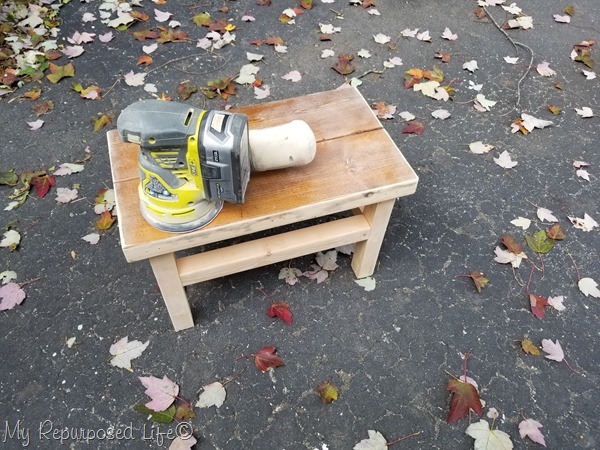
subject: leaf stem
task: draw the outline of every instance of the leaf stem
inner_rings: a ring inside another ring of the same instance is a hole
[[[567,250],[567,253],[571,260],[576,270],[578,282],[581,280],[580,272],[578,266],[577,266],[575,261],[572,255]]]
[[[526,291],[527,295],[530,295],[530,286],[532,279],[533,273],[535,266],[536,265],[531,262],[530,261],[531,267],[531,268],[528,281],[526,287]]]
[[[390,446],[397,443],[407,439],[421,434],[422,433],[420,430],[419,432],[415,432],[405,436],[399,438],[393,441],[389,442],[384,445],[389,446]]]
[[[234,381],[241,376],[246,369],[247,368],[243,368],[241,371],[232,378],[231,379],[226,381],[222,383],[222,386],[225,386],[230,383]]]
[[[573,372],[577,374],[580,374],[575,370],[573,369],[571,365],[567,362],[567,360],[563,358],[563,360],[569,369]]]
[[[469,357],[470,351],[467,351],[465,355],[463,367],[463,375],[465,379],[464,382],[467,382],[467,362]]]
[[[32,283],[41,279],[41,277],[38,277],[33,279],[27,280],[21,283],[18,283],[20,288],[22,288],[27,285]]]
[[[275,303],[274,301],[262,288],[258,287],[257,290],[261,292],[271,303]]]

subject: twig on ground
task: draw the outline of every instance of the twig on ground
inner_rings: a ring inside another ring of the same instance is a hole
[[[495,26],[509,41],[513,46],[517,55],[519,54],[518,47],[521,47],[529,51],[530,55],[530,59],[529,63],[525,72],[517,82],[517,87],[516,92],[517,98],[515,104],[512,109],[503,115],[507,115],[517,108],[519,106],[521,98],[521,85],[523,81],[527,76],[533,67],[534,53],[532,49],[526,45],[518,41],[513,40],[504,29],[500,26],[489,12],[484,5],[482,8]]]

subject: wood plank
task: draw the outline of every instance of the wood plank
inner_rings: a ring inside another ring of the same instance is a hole
[[[307,122],[313,131],[318,142],[381,128],[381,124],[370,107],[357,89],[348,85],[344,85],[337,89],[273,102],[240,107],[231,111],[241,112],[248,115],[250,128],[264,128],[288,122],[295,119]]]
[[[178,259],[177,264],[179,275],[184,286],[268,265],[339,246],[366,240],[369,236],[370,225],[363,215],[349,217],[288,232],[185,257]]]
[[[155,257],[150,259],[151,266],[159,286],[175,331],[179,331],[183,329],[194,327],[193,319],[185,291],[178,275],[175,256],[173,253],[163,255]]]

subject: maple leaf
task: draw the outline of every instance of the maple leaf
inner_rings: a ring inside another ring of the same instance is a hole
[[[165,375],[162,379],[153,376],[143,377],[138,377],[141,382],[146,389],[145,394],[152,400],[144,405],[149,409],[158,412],[165,410],[171,406],[179,392],[179,386],[171,380]]]
[[[55,177],[48,175],[44,172],[43,174],[35,177],[31,179],[30,184],[34,186],[37,195],[40,199],[44,197],[49,191],[51,187],[55,185]]]
[[[531,220],[526,218],[522,217],[519,216],[518,218],[511,221],[510,223],[525,230],[529,228],[531,224]]]
[[[469,144],[469,148],[472,153],[479,154],[483,154],[487,153],[492,150],[494,146],[489,144],[485,144],[484,145],[482,141],[479,141]]]
[[[567,216],[569,220],[570,220],[574,227],[582,230],[588,232],[592,231],[595,228],[599,226],[597,222],[590,216],[586,213],[584,213],[584,217],[582,218]]]
[[[447,419],[447,423],[455,422],[467,416],[471,408],[477,415],[481,415],[483,408],[477,389],[472,384],[453,378],[448,381],[447,389],[453,392],[451,407]]]
[[[188,81],[184,81],[179,84],[177,90],[178,94],[181,99],[186,100],[194,93],[198,91],[198,87]]]
[[[381,119],[393,119],[393,116],[396,112],[396,106],[392,105],[389,105],[384,102],[378,102],[373,104],[373,107],[376,112],[377,117]]]
[[[328,278],[328,271],[323,269],[322,267],[316,264],[311,264],[310,270],[303,272],[303,276],[307,277],[307,278],[315,280],[318,284],[324,281]]]
[[[596,298],[600,298],[600,289],[598,289],[598,283],[594,279],[587,277],[581,278],[578,282],[578,286],[581,292],[587,297],[588,295]]]
[[[116,219],[117,218],[113,217],[110,211],[104,211],[95,223],[96,228],[99,230],[107,230],[112,226]]]
[[[324,381],[314,388],[314,391],[318,393],[323,403],[327,404],[338,399],[338,389],[335,385],[328,381]]]
[[[525,419],[520,422],[518,426],[519,432],[521,438],[529,437],[533,442],[546,446],[544,437],[539,429],[543,427],[541,423],[532,419]]]
[[[378,33],[378,34],[373,36],[374,39],[376,43],[383,44],[385,44],[391,41],[391,37],[383,34],[384,33]]]
[[[42,115],[47,113],[53,109],[54,109],[54,102],[50,100],[48,100],[43,102],[35,104],[33,107],[34,112],[38,117]]]
[[[540,351],[538,347],[528,338],[525,338],[521,340],[521,347],[523,351],[527,354],[536,355],[540,355]]]
[[[368,292],[374,290],[376,286],[376,281],[374,278],[370,277],[367,277],[359,279],[353,281],[360,286],[364,288],[364,290]]]
[[[60,187],[56,189],[56,201],[60,203],[69,203],[74,200],[78,197],[78,189],[73,189]]]
[[[94,121],[93,120],[94,126],[93,128],[94,132],[98,132],[106,126],[110,124],[111,124],[112,120],[108,114],[102,114],[97,117]]]
[[[161,31],[157,40],[159,43],[180,42],[189,42],[189,33],[179,30],[167,29],[163,27],[159,27]]]
[[[183,421],[187,421],[196,417],[194,410],[192,405],[188,403],[184,403],[177,406],[174,418],[176,420],[179,422]]]
[[[439,81],[431,80],[426,82],[421,82],[417,84],[414,84],[413,89],[415,91],[420,91],[426,96],[434,98],[437,93],[437,89],[440,85]]]
[[[342,75],[348,75],[354,72],[355,68],[352,63],[354,56],[347,54],[338,54],[336,64],[332,68],[337,72]]]
[[[222,383],[218,382],[213,382],[213,383],[206,385],[202,387],[203,391],[200,395],[198,400],[195,406],[201,408],[207,408],[212,406],[216,406],[218,408],[223,405],[226,397],[226,391]]]
[[[272,346],[265,346],[254,355],[254,362],[257,368],[263,372],[265,372],[271,369],[285,365],[280,358],[276,353],[276,348]]]
[[[489,424],[486,420],[482,419],[479,422],[469,425],[465,432],[466,434],[475,439],[474,446],[475,450],[508,450],[513,449],[513,445],[508,434],[499,430],[490,429]]]
[[[548,304],[558,311],[563,311],[567,308],[563,305],[564,297],[562,296],[558,296],[556,297],[549,297],[548,300]]]
[[[291,71],[281,77],[282,78],[289,81],[296,82],[300,81],[302,77],[299,71],[295,70],[296,71]]]
[[[331,250],[325,253],[319,252],[315,255],[315,259],[317,263],[321,267],[325,270],[329,271],[333,271],[339,267],[336,262],[337,258],[337,250]]]
[[[537,216],[538,217],[540,221],[557,222],[558,222],[558,219],[553,215],[552,211],[546,208],[540,207],[539,207],[536,212]]]
[[[197,443],[197,439],[192,436],[194,435],[188,435],[184,436],[177,436],[172,442],[168,450],[191,450],[193,446]]]
[[[155,422],[162,423],[169,423],[173,421],[175,416],[176,410],[175,404],[166,409],[162,411],[155,411],[146,407],[145,405],[137,405],[133,407],[135,411],[142,413],[146,415],[150,415],[151,420]]]
[[[302,275],[302,271],[296,268],[282,268],[279,273],[278,279],[284,279],[287,284],[292,285],[296,284],[299,280],[298,281],[298,277]]]
[[[549,63],[545,61],[537,65],[536,69],[539,74],[543,76],[548,77],[556,75],[556,72],[549,67]]]
[[[50,82],[54,84],[59,82],[62,78],[69,77],[73,77],[75,73],[74,65],[70,63],[64,66],[60,66],[50,63],[49,66],[50,73],[46,77]]]
[[[29,126],[31,131],[34,131],[39,129],[43,126],[44,122],[43,120],[39,119],[39,120],[32,122],[27,122],[28,126]]]
[[[542,350],[546,353],[545,358],[559,362],[564,361],[564,353],[560,344],[557,339],[554,343],[549,339],[542,339]]]
[[[548,253],[554,246],[554,241],[548,238],[544,230],[539,230],[532,235],[525,235],[525,239],[528,245],[534,252],[539,253]]]
[[[580,109],[579,108],[575,108],[577,114],[582,117],[585,118],[590,118],[594,116],[594,114],[591,108],[587,107],[584,107]]]
[[[353,448],[353,450],[387,450],[388,448],[387,441],[383,435],[379,432],[374,430],[368,430],[369,438],[362,440],[357,444]]]
[[[17,305],[21,304],[26,297],[26,294],[19,284],[10,282],[5,284],[0,287],[0,311],[11,310]]]
[[[147,30],[141,30],[133,32],[133,37],[137,40],[143,42],[145,42],[147,38],[148,39],[155,39],[159,37],[160,35],[158,32],[150,29],[145,29]]]
[[[113,366],[126,369],[132,372],[131,361],[132,360],[139,357],[149,345],[149,340],[144,343],[136,340],[132,341],[129,341],[127,336],[111,345],[109,352],[113,357],[110,362]]]
[[[292,325],[292,314],[287,303],[283,302],[272,302],[267,312],[267,316],[272,318],[277,317],[281,319],[286,325]]]
[[[479,69],[478,66],[477,62],[476,60],[472,60],[463,64],[462,68],[467,70],[473,73],[474,71]]]
[[[21,236],[19,232],[13,229],[11,229],[4,232],[2,240],[0,240],[0,247],[9,248],[9,251],[12,252],[17,248],[21,240]]]
[[[406,127],[402,129],[401,133],[409,133],[416,134],[420,135],[424,133],[425,129],[424,125],[420,122],[416,120],[412,120],[414,121],[409,121]]]
[[[7,270],[0,273],[0,280],[1,284],[6,284],[13,280],[17,278],[17,276],[16,272],[8,270]]]
[[[469,276],[472,280],[478,292],[481,293],[481,291],[489,282],[489,280],[485,277],[483,273],[479,272],[472,272]]]
[[[82,237],[83,240],[91,244],[91,245],[95,245],[99,242],[100,238],[100,235],[97,233],[91,233],[87,235]]]
[[[531,312],[533,313],[535,317],[541,320],[544,318],[545,312],[545,307],[549,305],[548,301],[544,298],[540,296],[532,294],[529,294]]]
[[[566,237],[565,236],[563,228],[559,224],[555,224],[550,228],[545,231],[547,237],[555,241],[558,240],[562,240]]]
[[[442,120],[444,120],[450,117],[450,113],[447,110],[443,109],[440,109],[433,111],[431,114],[433,117]]]
[[[457,40],[458,36],[457,35],[452,33],[450,29],[447,26],[441,36],[444,39],[450,40],[452,41]]]
[[[130,86],[140,86],[144,84],[144,80],[147,74],[147,73],[142,72],[138,73],[134,73],[132,69],[131,71],[124,75],[124,79],[126,84]]]
[[[509,153],[506,150],[500,154],[497,158],[495,156],[493,159],[496,164],[503,168],[508,169],[515,167],[518,163],[518,162],[512,160],[512,159]]]

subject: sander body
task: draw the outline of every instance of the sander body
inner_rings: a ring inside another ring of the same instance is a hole
[[[146,221],[156,228],[167,232],[185,232],[197,229],[210,223],[222,209],[224,201],[243,204],[251,172],[278,169],[307,164],[315,157],[316,142],[313,132],[305,122],[296,120],[276,127],[254,130],[248,129],[248,117],[244,114],[213,110],[209,111],[195,108],[181,103],[157,100],[142,100],[127,107],[120,115],[117,122],[118,133],[123,141],[139,145],[138,162],[140,181],[138,188],[141,212]]]

